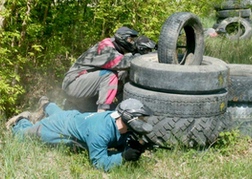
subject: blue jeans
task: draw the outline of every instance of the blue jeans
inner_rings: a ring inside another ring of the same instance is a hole
[[[23,138],[25,134],[30,135],[40,136],[40,131],[41,125],[39,121],[37,123],[33,124],[28,120],[30,119],[23,118],[17,122],[15,126],[13,126],[12,131],[14,135],[17,135],[21,138],[19,139],[23,139]],[[45,112],[47,116],[49,116],[59,112],[64,111],[61,108],[54,103],[49,103],[45,109]]]

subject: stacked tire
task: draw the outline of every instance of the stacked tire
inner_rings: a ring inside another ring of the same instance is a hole
[[[176,13],[169,17],[162,27],[158,47],[158,52],[139,56],[132,61],[130,72],[130,82],[124,86],[124,99],[133,98],[140,100],[147,106],[153,110],[154,116],[147,121],[155,127],[151,133],[144,136],[144,140],[160,145],[164,144],[168,145],[181,144],[191,147],[209,145],[213,143],[221,132],[226,129],[229,124],[229,114],[227,111],[228,93],[227,91],[229,75],[229,69],[226,63],[221,60],[203,55],[203,49],[201,49],[204,44],[203,29],[199,20],[195,15],[186,12]],[[196,37],[196,40],[188,42],[186,53],[181,55],[176,53],[176,47],[179,35],[183,28],[190,37]],[[186,60],[182,65],[178,65],[179,61],[179,55]],[[167,35],[170,37],[167,41]]]
[[[214,26],[214,28],[219,29],[223,29],[227,32],[226,37],[232,40],[250,38],[252,34],[252,29],[250,17],[251,17],[251,8],[252,2],[248,0],[228,0],[224,1],[219,5],[215,6],[217,23]]]
[[[252,65],[240,64],[227,64],[230,69],[230,81],[228,91],[229,91],[228,100],[228,111],[230,112],[232,121],[232,128],[237,129],[244,135],[248,135],[248,136],[252,137]]]

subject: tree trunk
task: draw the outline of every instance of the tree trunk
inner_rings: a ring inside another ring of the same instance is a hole
[[[5,1],[6,0],[0,0],[0,12],[4,11],[5,9],[4,5]],[[3,28],[4,17],[0,15],[0,28]]]

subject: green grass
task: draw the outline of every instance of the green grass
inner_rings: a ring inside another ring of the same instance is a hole
[[[227,63],[248,64],[252,64],[252,50],[251,52],[252,46],[252,38],[240,40],[230,40],[225,37],[225,35],[219,35],[218,37],[214,38],[209,38],[211,37],[206,38],[205,43],[205,48],[204,55],[218,58],[226,62]],[[215,23],[215,19],[213,18],[206,18],[202,19],[203,28],[208,28],[212,27]]]
[[[150,179],[179,178],[183,179],[192,178],[196,179],[201,178],[207,179],[214,178],[252,178],[252,141],[244,137],[241,137],[237,131],[225,133],[224,132],[214,146],[205,149],[190,149],[177,146],[175,150],[168,150],[158,149],[155,151],[146,151],[138,162],[128,162],[120,167],[114,169],[107,173],[93,168],[89,162],[87,151],[76,153],[70,150],[66,147],[62,146],[55,148],[49,147],[36,140],[27,139],[23,143],[14,138],[11,133],[2,127],[0,135],[0,170],[1,178],[39,178],[54,179],[63,178],[72,179],[83,178],[98,179],[102,178],[107,179],[114,179],[123,178],[132,179],[143,178]]]
[[[221,59],[226,62],[228,63],[247,64],[252,64],[252,50],[251,52],[252,46],[252,41],[251,39],[241,40],[229,40],[222,36],[215,38],[210,38],[206,39],[205,44],[205,55],[215,57]]]

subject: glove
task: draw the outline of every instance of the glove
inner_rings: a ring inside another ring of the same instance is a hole
[[[154,48],[156,50],[158,50],[158,44],[157,42]]]
[[[145,151],[145,147],[141,144],[140,143],[140,142],[136,140],[130,139],[129,141],[128,139],[128,144],[130,148],[136,149],[140,151],[142,153],[146,152]]]
[[[119,80],[124,81],[128,76],[129,75],[127,70],[122,70],[118,71],[118,76]]]
[[[131,148],[129,148],[122,153],[122,157],[127,161],[136,161],[140,158],[141,154],[141,152],[139,150]]]

